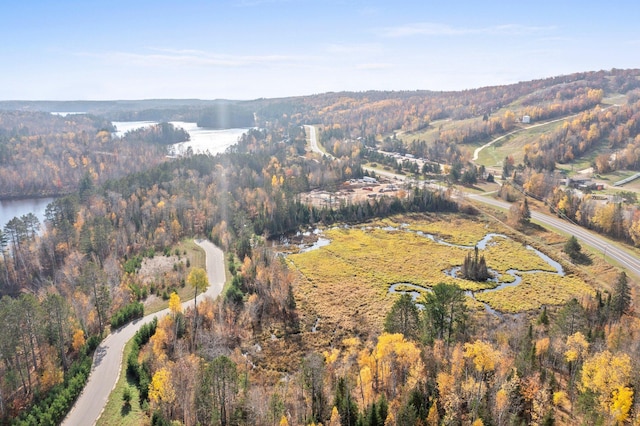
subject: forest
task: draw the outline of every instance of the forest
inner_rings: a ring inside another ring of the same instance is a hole
[[[166,155],[166,147],[155,143],[147,143],[144,149],[140,149],[141,135],[133,133],[122,139],[112,137],[113,125],[106,119],[90,115],[69,115],[65,117],[42,112],[0,111],[0,198],[38,197],[69,194],[77,190],[82,179],[88,177],[97,184],[161,163]],[[161,135],[163,130],[173,131],[167,127],[156,132],[156,136]]]
[[[637,292],[633,277],[609,268],[610,286],[564,305],[492,319],[469,307],[463,291],[455,285],[437,284],[423,298],[422,311],[406,296],[393,297],[381,323],[363,323],[361,327],[313,333],[301,275],[273,246],[298,231],[323,226],[355,224],[412,213],[458,214],[471,221],[484,217],[473,205],[451,198],[451,192],[409,187],[398,197],[373,198],[324,208],[303,203],[301,195],[313,189],[334,190],[350,179],[364,176],[368,144],[383,143],[389,132],[419,130],[438,119],[475,119],[463,134],[441,134],[436,142],[412,145],[434,162],[414,175],[443,173],[471,171],[466,144],[509,131],[521,114],[550,118],[565,114],[578,114],[567,125],[526,148],[526,160],[521,164],[505,161],[508,183],[500,192],[503,199],[520,199],[519,189],[550,201],[549,205],[585,226],[640,246],[640,214],[635,204],[602,204],[557,187],[555,164],[588,152],[594,144],[606,143],[623,151],[609,167],[637,168],[638,69],[580,74],[462,92],[397,92],[332,93],[310,97],[247,102],[259,123],[223,154],[167,159],[165,145],[186,136],[164,125],[115,139],[108,118],[84,114],[61,117],[42,112],[0,112],[0,196],[62,194],[48,208],[42,224],[30,214],[13,219],[0,233],[0,424],[58,424],[86,382],[94,349],[108,331],[137,316],[150,297],[165,299],[172,314],[140,330],[125,364],[133,384],[122,402],[140,407],[149,424],[289,425],[544,424],[637,424],[640,407],[637,397],[640,325],[634,308]],[[182,311],[175,288],[196,284],[195,269],[181,262],[155,282],[144,282],[138,273],[142,259],[173,254],[178,243],[194,237],[208,238],[225,251],[229,281],[222,298]],[[322,128],[322,143],[335,158],[307,152],[303,124],[316,123]],[[629,93],[626,105],[597,111],[596,107],[610,91]],[[521,214],[517,228],[534,232],[525,215]],[[215,114],[209,105],[198,108],[202,115]],[[498,112],[518,100],[520,107]]]

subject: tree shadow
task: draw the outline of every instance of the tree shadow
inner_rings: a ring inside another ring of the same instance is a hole
[[[130,403],[123,403],[123,404],[120,411],[121,416],[124,417],[128,415],[131,412],[132,408]]]
[[[96,350],[94,354],[94,368],[100,365],[102,360],[106,356],[107,348],[103,346],[99,346]]]
[[[579,252],[571,256],[571,257],[574,263],[582,265],[590,265],[593,263],[591,258],[586,254],[581,252]]]

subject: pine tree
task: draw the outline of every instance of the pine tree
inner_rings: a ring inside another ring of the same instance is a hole
[[[628,281],[626,273],[623,271],[618,277],[617,281],[614,287],[611,302],[611,309],[614,319],[618,320],[625,313],[629,310],[631,303],[630,287]]]
[[[477,247],[475,247],[474,252],[474,257],[472,257],[470,253],[465,257],[461,271],[463,278],[475,281],[486,281],[490,277],[484,256],[479,256],[479,252]]]
[[[528,224],[530,221],[531,216],[530,209],[528,203],[527,198],[525,197],[521,207],[521,222],[524,224]]]
[[[403,294],[394,304],[385,319],[384,326],[384,330],[389,333],[401,333],[408,339],[415,339],[418,337],[419,319],[419,311],[409,294]]]
[[[337,384],[336,393],[334,399],[334,406],[338,409],[340,420],[340,424],[344,426],[355,426],[358,418],[358,408],[356,403],[353,399],[346,380],[344,377],[340,377]]]

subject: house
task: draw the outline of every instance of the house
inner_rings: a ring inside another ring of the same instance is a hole
[[[588,188],[591,184],[591,179],[590,177],[580,176],[574,176],[576,177],[567,178],[567,186],[575,188]]]
[[[525,124],[529,124],[530,122],[530,116],[526,115],[525,114],[522,118],[522,123]]]

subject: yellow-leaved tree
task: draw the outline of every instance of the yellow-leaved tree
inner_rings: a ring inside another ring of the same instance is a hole
[[[583,392],[589,390],[597,394],[602,412],[611,416],[620,422],[624,422],[628,417],[633,399],[633,389],[628,386],[631,379],[631,359],[626,353],[614,354],[606,350],[586,359],[583,365],[581,381],[581,388]]]
[[[567,337],[566,346],[566,350],[564,353],[565,359],[569,364],[570,376],[573,383],[575,375],[578,370],[577,366],[586,356],[588,352],[589,344],[584,335],[579,331]]]
[[[85,338],[84,333],[82,329],[78,328],[73,334],[72,341],[72,346],[74,350],[75,351],[79,351],[81,347],[85,344]]]
[[[172,404],[176,398],[175,391],[171,383],[171,374],[169,369],[163,367],[157,371],[153,376],[149,388],[149,399],[155,406],[168,405]]]
[[[174,318],[178,314],[182,312],[182,310],[181,301],[179,296],[176,292],[172,292],[169,299],[169,308]]]
[[[472,359],[476,371],[479,375],[477,382],[477,386],[476,401],[480,401],[483,394],[482,385],[486,378],[487,374],[495,370],[500,355],[499,351],[495,350],[490,344],[481,340],[477,340],[472,343],[465,343],[464,348],[464,358]],[[477,413],[477,411],[475,411],[474,418]]]
[[[406,340],[402,334],[398,333],[392,334],[384,333],[378,337],[378,342],[373,350],[365,349],[361,352],[358,360],[360,369],[360,384],[363,394],[367,394],[368,398],[362,398],[366,400],[381,391],[386,390],[387,394],[392,396],[401,391],[400,387],[405,385],[412,389],[424,372],[424,365],[420,356],[420,349],[411,341]]]

